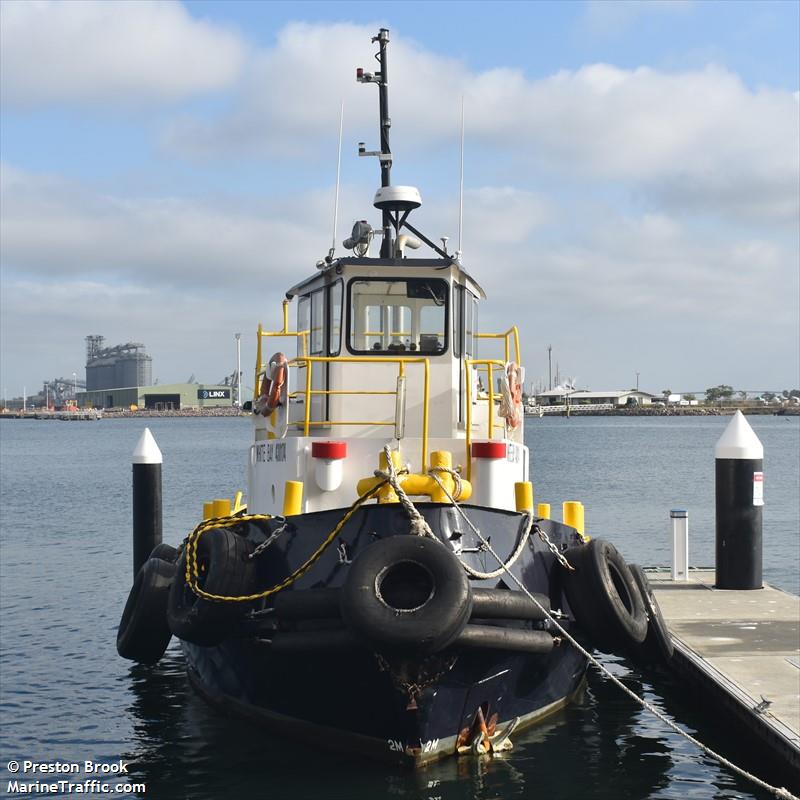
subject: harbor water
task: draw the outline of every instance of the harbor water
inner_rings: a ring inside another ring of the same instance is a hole
[[[187,685],[180,649],[174,641],[157,667],[140,667],[118,658],[115,647],[116,629],[131,581],[131,453],[146,423],[163,451],[164,540],[177,545],[198,521],[204,501],[242,490],[251,426],[246,418],[158,418],[76,422],[0,421],[0,783],[5,797],[11,780],[30,781],[38,777],[9,771],[10,762],[127,764],[127,775],[93,775],[105,784],[143,783],[147,789],[127,796],[201,800],[232,797],[457,799],[476,798],[763,798],[770,797],[717,764],[630,700],[593,669],[583,699],[536,728],[517,735],[512,753],[496,760],[451,759],[415,773],[320,751],[209,708]],[[550,502],[558,519],[562,500],[581,500],[586,506],[587,533],[612,540],[629,562],[649,566],[670,564],[669,508],[689,510],[691,565],[710,566],[714,557],[714,447],[729,417],[575,417],[526,419],[526,441],[532,449],[532,477],[537,502]],[[800,593],[800,417],[749,417],[765,448],[764,580],[789,592]],[[609,656],[606,664],[634,690],[717,750],[774,783],[785,779],[753,754],[748,745],[683,687]],[[325,664],[320,662],[319,679],[325,681]]]

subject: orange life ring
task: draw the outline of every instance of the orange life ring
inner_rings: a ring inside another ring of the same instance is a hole
[[[510,407],[507,406],[500,411],[505,418],[509,428],[515,430],[520,424],[523,418],[522,407],[522,387],[519,379],[520,373],[520,367],[514,362],[509,362],[506,369],[506,374],[508,390],[511,402]]]
[[[286,381],[288,366],[288,361],[283,353],[279,352],[271,356],[268,367],[268,373],[266,370],[262,380],[258,405],[259,412],[264,416],[268,416],[281,405],[281,394]]]
[[[522,403],[522,388],[519,379],[519,366],[514,362],[510,362],[507,368],[509,387],[513,402],[516,405]]]

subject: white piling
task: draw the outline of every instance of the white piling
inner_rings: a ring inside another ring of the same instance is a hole
[[[684,509],[671,509],[670,515],[672,530],[672,557],[671,580],[676,581],[688,581],[689,559],[689,528],[688,511]]]

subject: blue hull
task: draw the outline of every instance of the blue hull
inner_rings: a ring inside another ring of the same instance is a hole
[[[567,642],[558,643],[549,653],[537,654],[452,646],[434,654],[395,653],[388,659],[420,687],[413,695],[384,657],[364,642],[326,652],[274,653],[270,632],[234,635],[215,647],[202,647],[183,641],[191,680],[200,693],[213,703],[276,727],[283,733],[334,749],[417,765],[454,753],[473,739],[478,709],[491,730],[499,730],[515,719],[520,726],[532,724],[566,704],[582,687],[587,666],[585,658]],[[397,506],[379,505],[362,508],[343,529],[337,545],[329,547],[317,563],[287,591],[341,587],[349,564],[362,548],[385,536],[407,535],[408,521]],[[341,510],[292,518],[296,530],[274,544],[274,550],[261,566],[263,586],[281,579],[302,563],[342,516]],[[511,570],[530,591],[549,596],[552,609],[567,609],[559,581],[561,568],[540,537],[532,536]],[[502,557],[512,552],[520,531],[520,514],[466,506],[467,513]],[[437,537],[452,543],[455,518],[451,507],[420,503],[420,509]],[[575,530],[544,520],[540,524],[560,550],[576,544]],[[493,570],[492,557],[485,553],[461,552],[461,560],[482,571]],[[473,587],[518,589],[507,575],[495,579],[470,581]],[[493,620],[489,624],[523,628],[533,623]],[[464,541],[463,550],[471,549],[471,542]]]

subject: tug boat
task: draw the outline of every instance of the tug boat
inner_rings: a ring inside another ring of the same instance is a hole
[[[373,202],[382,217],[379,229],[359,220],[344,245],[353,255],[322,258],[313,273],[287,291],[279,330],[258,329],[252,442],[249,452],[246,506],[212,506],[178,549],[160,543],[136,575],[116,640],[121,655],[143,663],[156,663],[173,635],[181,639],[191,683],[212,703],[278,727],[281,733],[340,749],[417,766],[448,755],[496,753],[510,748],[512,734],[567,705],[582,689],[588,662],[583,645],[643,654],[657,617],[652,598],[611,544],[585,536],[581,504],[570,506],[565,525],[534,509],[528,449],[523,440],[522,369],[517,327],[498,333],[478,332],[478,307],[486,295],[456,254],[433,242],[408,221],[422,200],[416,187],[391,185],[387,68],[388,30],[375,35],[379,72],[357,71],[357,81],[379,87],[380,151],[358,153],[378,158],[382,180]],[[479,346],[497,348],[496,358],[479,353]],[[412,258],[407,253],[424,246],[431,254]]]

